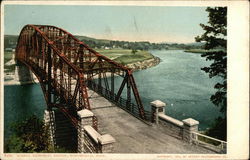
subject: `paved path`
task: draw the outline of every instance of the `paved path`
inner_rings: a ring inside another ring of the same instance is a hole
[[[166,134],[166,130],[155,125],[151,126],[144,123],[131,115],[125,111],[115,106],[108,101],[104,98],[99,96],[91,91],[89,91],[89,95],[91,96],[90,103],[93,109],[92,110],[94,114],[98,117],[98,121],[100,126],[100,132],[111,134],[116,140],[114,147],[114,153],[155,153],[190,154],[210,154],[215,153],[202,147],[191,145],[181,140]]]

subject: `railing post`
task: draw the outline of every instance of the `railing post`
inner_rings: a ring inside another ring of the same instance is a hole
[[[183,124],[184,124],[183,127],[183,140],[187,142],[192,143],[192,132],[198,132],[198,127],[199,121],[197,121],[191,118],[187,118],[189,119],[182,120]]]
[[[101,136],[97,138],[100,148],[101,153],[112,153],[114,148],[115,139],[110,135],[108,134],[104,134],[106,135],[101,135]]]
[[[86,153],[86,150],[84,148],[84,126],[88,126],[86,125],[92,126],[93,122],[93,117],[94,115],[90,110],[84,109],[77,112],[77,113],[79,117],[80,121],[79,119],[78,132],[78,152],[81,153]]]
[[[152,118],[152,122],[158,124],[159,122],[158,114],[161,113],[165,114],[165,109],[166,103],[163,102],[159,100],[154,100],[156,101],[153,101],[149,104],[151,104]]]

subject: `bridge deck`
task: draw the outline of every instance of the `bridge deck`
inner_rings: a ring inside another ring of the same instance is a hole
[[[129,114],[125,111],[119,108],[112,104],[104,98],[98,95],[92,91],[89,91],[89,95],[91,96],[90,103],[93,109],[94,114],[98,117],[98,121],[100,126],[100,132],[104,132],[112,135],[116,140],[114,151],[116,153],[159,153],[190,154],[188,153],[197,154],[209,154],[216,153],[201,147],[195,145],[191,145],[179,139],[173,137],[167,134],[165,130],[156,126],[150,126],[137,119]]]

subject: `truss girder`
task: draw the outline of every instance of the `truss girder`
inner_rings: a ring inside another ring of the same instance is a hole
[[[92,49],[68,32],[60,28],[54,26],[40,25],[26,25],[20,33],[16,50],[16,60],[20,61],[31,69],[39,79],[41,86],[43,90],[47,105],[50,110],[55,106],[63,106],[65,107],[64,111],[69,110],[73,110],[75,114],[78,110],[85,109],[91,109],[87,88],[96,87],[101,94],[107,94],[109,99],[117,102],[122,94],[123,90],[127,89],[127,94],[128,106],[131,101],[131,95],[130,90],[134,91],[133,92],[135,102],[138,108],[140,117],[144,120],[144,110],[132,73],[130,69],[120,64],[115,62]],[[123,79],[121,86],[118,86],[118,93],[116,93],[115,86],[116,75]],[[128,87],[124,87],[126,83]]]

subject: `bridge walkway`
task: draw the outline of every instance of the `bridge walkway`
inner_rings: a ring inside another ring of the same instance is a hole
[[[92,107],[92,111],[98,118],[99,127],[100,132],[108,133],[112,135],[116,139],[116,143],[114,145],[114,153],[155,153],[178,154],[214,154],[215,152],[209,150],[199,146],[195,145],[191,145],[185,142],[180,139],[175,138],[167,134],[166,135],[166,130],[155,125],[151,126],[148,125],[139,120],[120,108],[111,103],[107,100],[96,93],[90,90],[89,89],[90,103]]]

